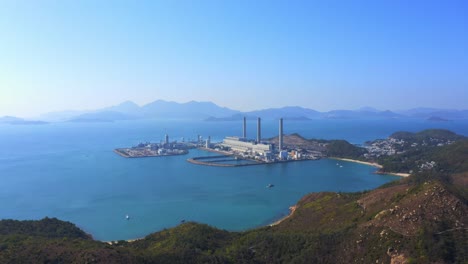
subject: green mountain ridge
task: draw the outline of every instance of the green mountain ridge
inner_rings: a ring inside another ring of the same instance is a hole
[[[458,135],[455,133],[451,131],[443,129],[428,129],[416,133],[408,132],[396,132],[389,136],[392,138],[410,140],[414,142],[418,141],[431,140],[429,139],[451,140],[459,140],[464,138],[464,136]]]

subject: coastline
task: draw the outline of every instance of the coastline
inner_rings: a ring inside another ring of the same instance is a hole
[[[346,161],[357,163],[358,163],[375,167],[380,169],[384,167],[383,166],[377,163],[361,161],[360,160],[356,160],[344,158],[330,157],[330,159],[332,159]]]
[[[380,169],[384,167],[383,166],[377,163],[373,162],[367,162],[363,161],[344,158],[330,157],[328,158],[331,159],[345,161],[357,163],[372,166]],[[289,209],[290,210],[289,214],[282,218],[268,225],[269,226],[275,226],[292,216],[298,207],[297,203],[296,205],[290,206]],[[408,173],[385,172],[381,172],[377,171],[374,173],[379,174],[385,174],[397,176],[402,177],[407,177],[411,175]]]
[[[298,206],[297,203],[296,205],[290,206],[289,209],[290,210],[289,214],[282,218],[268,225],[268,226],[273,227],[271,226],[275,226],[279,224],[293,215],[296,210],[297,210]]]
[[[363,161],[344,158],[330,157],[328,158],[331,159],[338,160],[357,163],[375,167],[376,168],[381,169],[383,166],[377,163],[367,162]],[[289,218],[294,214],[298,207],[298,203],[294,205],[289,207],[289,214],[285,216],[280,219],[275,221],[272,223],[267,225],[267,226],[272,227],[278,225],[282,222]],[[407,177],[411,175],[407,173],[381,172],[377,171],[374,173],[379,174],[385,174],[397,176],[402,177]],[[135,238],[137,239],[133,239],[125,240],[125,241],[130,243],[133,242],[143,239],[144,238]],[[112,245],[117,241],[105,241],[107,243]],[[213,151],[211,152],[216,152],[220,154],[226,154],[220,151]]]
[[[338,160],[357,163],[375,167],[379,169],[383,168],[383,166],[377,163],[373,162],[367,162],[363,161],[344,158],[330,157],[328,158],[331,159]],[[289,208],[290,211],[289,214],[278,220],[268,225],[269,227],[275,226],[292,216],[297,209],[298,208],[298,204],[291,206]],[[377,171],[374,173],[379,174],[385,174],[397,176],[402,177],[407,177],[411,175],[408,173],[385,172],[381,172]]]
[[[408,173],[403,173],[387,172],[383,172],[379,174],[385,174],[397,176],[402,177],[408,177],[411,175]]]
[[[275,226],[279,224],[285,220],[292,216],[298,207],[297,203],[296,205],[290,206],[288,215],[287,215],[276,221],[272,223],[267,225],[268,226],[273,227],[271,226]],[[124,240],[125,242],[130,243],[144,239],[146,237],[139,237],[141,238],[128,239]],[[117,245],[119,242],[119,240],[114,240],[116,241],[110,240],[112,241],[100,241],[111,245]]]
[[[363,161],[344,158],[333,157],[329,157],[329,159],[339,160],[344,161],[357,163],[375,167],[376,168],[381,169],[383,166],[377,163]],[[298,207],[298,203],[294,205],[289,207],[289,214],[277,220],[272,223],[267,225],[267,226],[272,227],[278,225],[282,222],[289,218],[294,214]],[[411,174],[407,173],[381,172],[377,171],[374,173],[379,174],[385,174],[397,176],[402,177],[407,177]],[[145,238],[137,238],[135,239],[131,239],[125,240],[126,242],[131,243]],[[102,241],[111,245],[112,245],[119,242],[117,241]],[[220,154],[226,154],[225,152],[217,151],[211,151]],[[204,150],[206,150],[202,148],[198,148]]]
[[[383,168],[383,166],[377,163],[373,162],[368,162],[357,160],[349,159],[345,158],[329,157],[329,159],[332,159],[345,161],[357,163],[372,166],[381,169]],[[407,177],[411,175],[408,173],[387,172],[383,172],[377,171],[376,174],[385,174],[397,176],[402,177]]]

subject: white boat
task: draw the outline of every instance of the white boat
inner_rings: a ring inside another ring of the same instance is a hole
[[[130,218],[130,216],[128,214],[125,216],[126,220],[129,220]]]
[[[274,185],[273,184],[269,184],[265,187],[270,188],[274,187]]]

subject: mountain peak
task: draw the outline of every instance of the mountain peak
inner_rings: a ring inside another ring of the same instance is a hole
[[[130,113],[135,113],[140,110],[140,106],[133,102],[128,100],[121,103],[120,104],[109,107],[99,110],[97,111],[100,112],[107,112],[111,111],[111,112]]]
[[[379,110],[375,108],[366,106],[362,107],[358,109],[357,110],[357,111],[362,112],[379,112]]]
[[[132,101],[128,100],[126,101],[125,101],[117,105],[118,106],[134,106],[139,107],[139,105],[138,105]]]

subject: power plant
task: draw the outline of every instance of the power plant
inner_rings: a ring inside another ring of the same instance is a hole
[[[257,118],[257,135],[256,140],[251,139],[247,139],[247,130],[246,119],[244,116],[243,121],[243,130],[242,137],[226,137],[220,145],[224,147],[237,152],[244,153],[257,154],[263,157],[267,160],[275,159],[273,158],[275,157],[274,153],[278,153],[277,157],[282,160],[287,158],[287,152],[283,150],[283,121],[282,117],[279,121],[279,142],[277,151],[274,149],[272,144],[262,142],[261,133],[261,117]]]
[[[193,141],[184,142],[184,137],[181,144],[176,141],[170,142],[168,133],[164,135],[164,139],[158,144],[148,142],[139,144],[131,148],[127,148],[115,149],[116,153],[124,157],[153,157],[188,154],[188,149],[195,148],[199,148],[203,150],[215,152],[222,155],[214,156],[204,156],[191,158],[187,161],[197,164],[228,167],[231,166],[242,166],[302,160],[314,160],[321,156],[321,152],[317,155],[310,151],[301,149],[291,144],[285,147],[284,143],[283,126],[283,118],[278,119],[278,143],[273,143],[269,140],[262,141],[262,126],[261,117],[257,117],[256,138],[247,138],[247,123],[246,117],[243,117],[242,137],[238,136],[225,137],[223,141],[214,143],[211,142],[211,136],[207,136],[206,140],[200,135]]]

